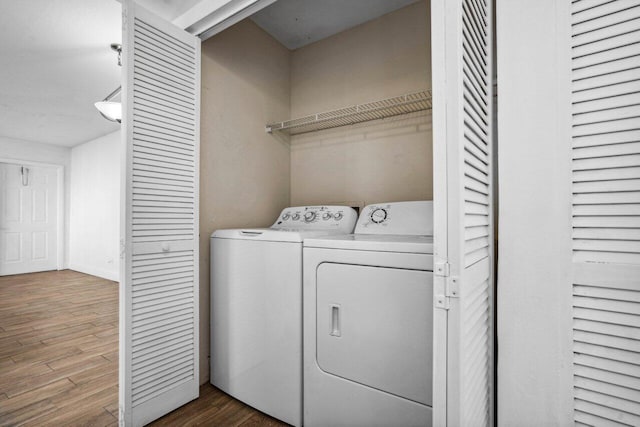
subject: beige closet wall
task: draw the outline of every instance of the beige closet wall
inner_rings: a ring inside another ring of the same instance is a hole
[[[266,123],[289,116],[290,88],[290,52],[249,20],[245,20],[202,44],[201,148],[200,203],[200,382],[206,382],[209,374],[208,358],[209,350],[209,237],[214,230],[224,228],[269,226],[283,208],[289,204],[290,157],[288,142],[268,136],[264,129]]]
[[[376,122],[291,137],[291,205],[325,204],[336,202],[354,202],[361,204],[389,201],[432,199],[432,139],[430,114],[424,113]],[[429,3],[421,1],[344,32],[292,52],[291,71],[291,115],[295,117],[395,96],[431,87],[430,32]]]

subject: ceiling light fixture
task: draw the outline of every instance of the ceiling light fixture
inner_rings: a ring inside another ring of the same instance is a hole
[[[120,86],[101,101],[97,102],[94,104],[102,116],[108,120],[116,122],[121,124],[122,116],[122,107],[121,102],[115,102],[110,100],[114,98],[121,92],[121,86]]]
[[[111,101],[121,92],[121,86],[120,86],[100,101],[95,103],[94,105],[102,116],[106,119],[114,122],[121,123],[122,119],[122,106],[120,102]],[[122,45],[113,43],[110,48],[118,53],[118,65],[121,66],[121,61]]]

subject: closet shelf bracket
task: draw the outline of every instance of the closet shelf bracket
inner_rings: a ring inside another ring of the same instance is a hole
[[[432,109],[432,98],[430,89],[372,102],[352,106],[280,122],[273,123],[266,126],[266,132],[270,133],[278,131],[293,135],[339,127],[359,123],[428,110]]]

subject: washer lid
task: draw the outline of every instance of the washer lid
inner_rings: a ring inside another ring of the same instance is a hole
[[[287,242],[300,243],[307,238],[314,237],[321,237],[336,233],[338,231],[330,230],[311,230],[260,228],[258,229],[227,229],[217,230],[212,233],[211,238],[215,238],[241,240],[255,240],[264,241]]]
[[[433,254],[433,236],[385,235],[360,234],[352,234],[348,235],[313,237],[304,240],[304,247],[370,251],[387,252],[412,253]]]

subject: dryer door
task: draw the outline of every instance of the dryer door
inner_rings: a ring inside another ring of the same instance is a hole
[[[323,371],[366,386],[423,404],[431,406],[432,398],[432,281],[432,272],[424,271],[329,263],[322,263],[317,270],[317,356],[317,363]]]

